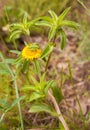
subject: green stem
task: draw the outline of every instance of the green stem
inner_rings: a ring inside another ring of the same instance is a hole
[[[47,72],[49,63],[53,52],[52,51],[49,55],[46,65],[45,70],[46,74]],[[56,37],[56,35],[53,40],[53,46],[57,45],[55,43]],[[50,42],[50,41],[49,40],[49,42]]]
[[[21,109],[20,102],[18,102],[18,108],[20,117],[21,125],[22,130],[24,130],[24,126],[23,121]],[[19,98],[19,94],[18,89],[16,78],[14,80],[14,84],[16,92],[16,98],[18,99]]]
[[[5,64],[9,72],[12,77],[13,81],[14,79],[14,84],[16,92],[16,97],[18,100],[19,96],[18,87],[17,85],[16,76],[13,72],[9,66],[5,61],[3,56],[1,54],[1,58]],[[20,115],[21,126],[22,130],[24,130],[24,128],[22,116],[21,110],[20,101],[18,103],[19,117]],[[2,116],[4,116],[3,114]]]
[[[49,56],[46,64],[45,71],[47,74],[48,66],[52,55],[52,51]]]

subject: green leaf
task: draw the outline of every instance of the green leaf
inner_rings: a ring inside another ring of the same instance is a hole
[[[62,92],[61,88],[56,86],[55,84],[52,88],[53,94],[57,102],[60,103],[64,97],[62,93]]]
[[[40,86],[42,87],[39,87],[43,90],[46,84],[45,79],[45,74],[47,73],[43,73],[43,74],[40,78]]]
[[[0,106],[4,106],[3,107],[7,106],[7,99],[0,99]]]
[[[79,24],[75,22],[67,20],[65,20],[61,22],[60,26],[68,26],[72,28],[77,29],[78,26],[79,28]]]
[[[57,116],[56,112],[48,105],[44,103],[36,103],[32,105],[29,111],[30,113],[43,112],[47,112],[52,115],[55,116]]]
[[[61,22],[65,17],[71,8],[72,7],[68,7],[68,9],[67,7],[59,17],[58,20],[58,24],[61,23]]]
[[[54,26],[52,26],[49,32],[48,38],[50,43],[51,39],[52,41],[52,38],[54,38],[56,31],[56,27]]]
[[[35,70],[39,77],[40,76],[41,76],[40,70],[40,66],[39,61],[35,60],[32,62],[34,62],[34,66]]]
[[[53,20],[53,21],[57,21],[58,18],[54,11],[50,10],[48,11],[51,16],[52,16]]]
[[[18,30],[18,29],[23,27],[23,24],[19,23],[14,23],[10,25],[10,32],[12,32]]]
[[[27,91],[34,91],[39,92],[39,90],[37,90],[35,86],[27,85],[26,85],[20,90]]]
[[[9,71],[5,70],[0,70],[0,75],[9,75],[10,74]]]
[[[21,71],[25,73],[27,73],[29,69],[29,61],[26,61],[26,59],[23,63]]]
[[[16,67],[17,69],[22,63],[23,59],[21,55],[19,55],[17,59],[16,58],[14,65],[15,63]]]
[[[37,86],[38,82],[33,76],[30,76],[30,77],[33,82],[35,86],[36,84]]]
[[[44,17],[40,17],[39,21],[47,21],[49,23],[53,23],[53,22],[52,18],[51,18],[47,16],[42,16]]]
[[[27,25],[28,22],[27,17],[28,17],[26,13],[25,12],[23,19],[23,24]]]
[[[61,49],[63,50],[65,48],[66,44],[66,35],[64,31],[63,30],[59,31],[61,32],[62,39],[61,40]]]
[[[22,32],[21,30],[17,30],[13,32],[12,32],[9,39],[12,40],[17,39],[20,35]]]
[[[5,60],[1,52],[0,51],[0,56],[2,60],[2,62],[0,62],[0,66],[1,72],[3,74],[7,73],[5,74],[11,74],[12,75],[10,70],[9,67],[5,61]]]
[[[41,56],[41,58],[44,58],[52,52],[54,47],[53,47],[52,43],[49,43],[45,48],[42,53]]]
[[[11,64],[13,64],[15,61],[15,59],[10,59],[12,58],[9,59],[5,59],[5,62]]]
[[[52,80],[50,82],[49,80],[45,88],[45,94],[47,94],[49,89],[53,86],[51,85],[55,82]]]
[[[44,26],[46,26],[51,27],[53,23],[53,21],[50,17],[46,16],[42,17],[40,17],[38,21],[36,21],[35,25]]]
[[[47,21],[42,21],[44,20],[40,21],[39,21],[35,23],[35,25],[42,26],[46,26],[51,27],[51,24]]]
[[[15,54],[19,55],[21,52],[17,50],[10,50],[11,53],[15,53]]]
[[[36,92],[32,92],[29,99],[29,102],[42,98],[46,97],[44,96],[46,95],[42,94]]]
[[[12,105],[11,103],[7,111],[11,110],[15,105],[25,98],[24,96],[23,96],[19,98],[14,100],[12,103]]]
[[[4,61],[0,63],[0,74],[3,75],[10,75],[10,72],[5,64],[5,61]]]

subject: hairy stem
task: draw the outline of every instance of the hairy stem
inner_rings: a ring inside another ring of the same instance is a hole
[[[64,119],[62,114],[56,101],[56,100],[50,91],[48,91],[48,94],[51,100],[54,105],[56,111],[59,116],[59,119],[60,121],[63,125],[65,129],[65,130],[69,130],[68,126]]]

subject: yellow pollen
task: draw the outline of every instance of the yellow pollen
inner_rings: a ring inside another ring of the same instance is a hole
[[[22,51],[22,56],[24,59],[31,60],[38,58],[41,56],[41,51],[42,53],[41,49],[37,48],[38,49],[34,48],[36,49],[30,49],[30,46],[32,46],[32,44],[25,46]]]

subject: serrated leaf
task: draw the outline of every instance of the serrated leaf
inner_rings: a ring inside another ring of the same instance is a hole
[[[52,115],[55,116],[57,116],[56,112],[48,105],[44,103],[36,103],[32,105],[29,111],[30,113],[43,112],[47,112]]]
[[[29,102],[42,98],[46,97],[44,96],[46,95],[42,94],[36,92],[32,92],[29,99]]]
[[[61,40],[61,49],[63,50],[65,48],[66,44],[66,35],[64,31],[63,30],[59,31],[61,32],[61,37],[62,35]]]

